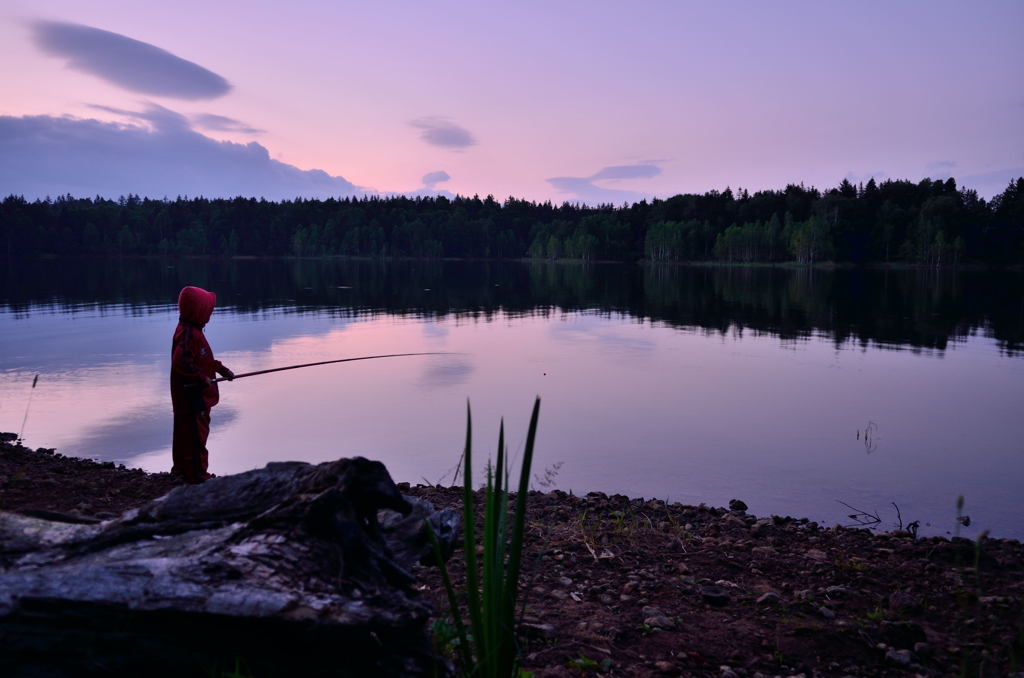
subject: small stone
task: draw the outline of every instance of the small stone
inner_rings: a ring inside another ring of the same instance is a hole
[[[729,593],[727,589],[718,585],[706,585],[700,587],[700,593],[704,602],[712,606],[721,607],[725,606],[729,603],[730,599]]]
[[[756,601],[756,605],[776,605],[781,603],[781,597],[777,592],[770,591],[761,595]]]
[[[655,668],[662,672],[667,673],[672,673],[678,670],[675,664],[671,662],[662,660],[654,663]]]
[[[772,525],[774,521],[770,518],[763,518],[755,521],[750,527],[751,536],[758,536],[762,535],[766,532],[768,527]]]
[[[611,605],[615,602],[614,598],[610,595],[605,593],[598,596],[598,600],[601,604],[606,605]]]
[[[558,582],[561,586],[565,587],[569,587],[573,585],[573,580],[567,577],[561,576],[563,577],[559,577]]]
[[[738,678],[738,674],[730,667],[726,665],[722,665],[724,666],[720,666],[720,674],[721,678]]]
[[[903,610],[913,613],[920,612],[922,608],[922,599],[912,592],[905,590],[900,590],[889,595],[889,608],[895,610]]]
[[[642,609],[642,615],[645,617],[662,616],[665,614],[659,608],[652,606],[644,606]]]
[[[568,598],[568,594],[564,590],[556,589],[551,591],[549,595],[553,598],[560,600],[564,600]]]
[[[825,561],[829,558],[826,553],[818,549],[810,549],[804,552],[804,556],[809,559],[821,562],[821,561]]]
[[[819,614],[825,618],[830,620],[835,619],[837,613],[826,607],[822,606],[818,608]]]
[[[675,622],[670,618],[663,615],[654,616],[644,619],[644,624],[651,627],[663,629],[671,629],[675,628]]]
[[[543,638],[550,638],[554,637],[556,633],[556,629],[552,624],[542,623],[523,623],[519,625],[519,629],[525,634]]]
[[[913,658],[910,650],[903,649],[899,650],[891,650],[886,653],[886,659],[898,664],[905,666],[909,666],[911,663]]]
[[[920,624],[912,621],[882,621],[880,626],[884,640],[891,646],[897,648],[910,649],[915,643],[926,642],[926,635],[924,629]]]

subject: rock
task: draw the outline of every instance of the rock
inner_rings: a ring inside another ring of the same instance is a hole
[[[756,601],[756,605],[761,606],[769,606],[781,604],[781,597],[777,592],[770,591],[761,595]]]
[[[428,519],[442,538],[442,552],[452,550],[457,514],[438,515],[426,501],[403,498],[382,463],[356,458],[315,465],[297,462],[275,463],[258,470],[182,487],[113,520],[95,524],[67,524],[0,512],[0,635],[4,640],[0,675],[77,675],[87,666],[94,675],[203,675],[216,666],[258,666],[264,675],[430,676],[451,674],[451,667],[433,654],[428,626],[430,607],[414,593],[411,566],[434,556],[423,522]]]
[[[675,622],[670,618],[664,615],[659,615],[650,617],[644,619],[644,624],[651,627],[665,629],[671,629],[675,628]]]
[[[543,638],[553,638],[556,634],[557,630],[554,625],[546,623],[524,622],[519,625],[519,630],[523,633],[528,636]]]
[[[573,585],[573,580],[567,577],[563,576],[558,578],[558,583],[562,586],[567,588]]]
[[[728,514],[720,518],[720,522],[725,525],[747,528],[746,522],[743,519],[736,515],[732,514]]]
[[[838,598],[842,599],[848,597],[850,593],[849,589],[843,586],[836,585],[825,587],[823,594],[830,598]]]
[[[888,607],[893,610],[902,611],[916,614],[922,610],[922,601],[921,597],[907,590],[900,590],[890,594]]]
[[[830,620],[835,619],[836,613],[832,610],[823,606],[817,608],[818,613],[823,617]]]
[[[910,650],[904,649],[894,650],[890,650],[885,654],[886,659],[894,663],[904,666],[909,666],[912,662],[913,658]]]
[[[809,549],[803,553],[804,557],[813,560],[821,562],[828,560],[828,555],[824,552],[818,549]]]
[[[924,630],[919,623],[911,621],[882,621],[880,626],[883,637],[886,643],[893,647],[897,648],[908,649],[913,647],[917,643],[922,643],[926,641],[926,635]]]
[[[748,509],[748,505],[741,500],[737,499],[733,499],[729,501],[728,507],[732,511],[744,512]]]
[[[725,607],[730,601],[730,596],[728,591],[725,587],[718,585],[705,585],[700,587],[700,593],[705,603],[717,607]]]

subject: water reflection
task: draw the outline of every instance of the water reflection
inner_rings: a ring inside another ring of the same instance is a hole
[[[167,404],[163,402],[156,402],[132,408],[125,412],[112,415],[83,429],[74,443],[74,452],[78,456],[122,463],[132,463],[137,456],[167,449],[170,432]],[[227,426],[237,418],[238,411],[229,405],[216,407],[213,417],[215,427]]]
[[[257,317],[276,312],[352,317],[385,313],[423,317],[463,316],[490,320],[498,313],[546,316],[554,310],[617,314],[725,335],[733,328],[798,341],[821,335],[837,344],[941,352],[977,333],[992,338],[1007,356],[1024,352],[1024,275],[1017,273],[784,269],[772,268],[675,267],[533,263],[413,262],[381,262],[336,260],[175,260],[118,260],[101,264],[78,261],[0,262],[0,305],[19,318],[43,308],[70,314],[99,310],[101,314],[149,315],[163,313],[182,285],[194,284],[218,290],[220,306]]]

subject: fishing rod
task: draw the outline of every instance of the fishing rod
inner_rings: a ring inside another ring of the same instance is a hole
[[[30,408],[35,389],[39,379],[40,374],[36,374],[33,380],[31,389],[20,431],[16,440],[20,443],[23,441],[23,434]]]
[[[457,355],[457,353],[449,352],[422,352],[420,353],[408,353],[365,356],[350,358],[322,361],[267,369],[234,375],[233,379],[237,379],[271,373],[315,366],[347,362],[375,359],[414,356],[439,355]],[[210,381],[216,382],[227,381],[227,377],[218,377]]]

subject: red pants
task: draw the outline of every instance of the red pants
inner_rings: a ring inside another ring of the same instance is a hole
[[[171,472],[180,475],[189,483],[194,484],[202,482],[208,478],[208,453],[206,446],[210,430],[210,413],[208,409],[196,415],[186,404],[185,408],[175,409],[172,443],[172,456],[173,464]]]

